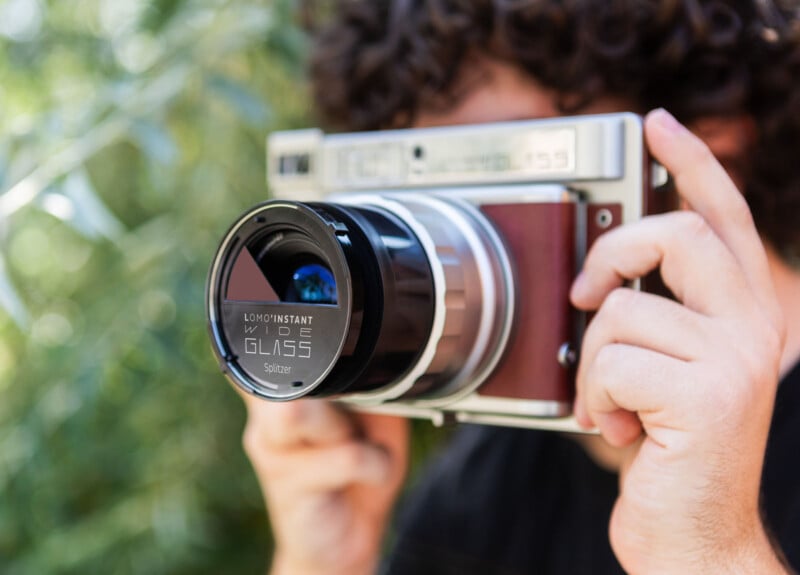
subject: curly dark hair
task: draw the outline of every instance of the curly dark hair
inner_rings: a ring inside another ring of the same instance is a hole
[[[316,36],[311,62],[313,92],[321,123],[334,130],[368,130],[409,125],[420,109],[434,109],[456,103],[462,96],[457,81],[465,63],[477,53],[514,63],[541,84],[556,91],[558,107],[565,113],[576,112],[599,96],[617,96],[638,106],[640,112],[663,106],[685,123],[707,116],[749,115],[757,126],[757,144],[749,157],[745,193],[762,235],[789,259],[800,258],[800,12],[778,2],[755,0],[338,0],[332,16]]]

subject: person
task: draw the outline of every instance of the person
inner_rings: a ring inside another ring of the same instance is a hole
[[[800,16],[787,6],[759,0],[349,0],[339,3],[326,27],[317,35],[311,73],[316,105],[326,126],[342,131],[460,124],[627,110],[645,114],[645,137],[651,153],[671,172],[685,210],[643,219],[608,233],[591,248],[570,297],[576,307],[597,312],[585,334],[577,377],[576,417],[584,427],[597,426],[599,436],[463,425],[401,505],[382,570],[387,573],[784,573],[800,568],[800,240]],[[262,486],[277,543],[271,573],[372,573],[378,569],[391,515],[408,467],[408,423],[400,418],[349,412],[337,404],[312,399],[277,405],[246,397],[249,416],[243,442]],[[676,300],[627,289],[624,282],[658,268]]]

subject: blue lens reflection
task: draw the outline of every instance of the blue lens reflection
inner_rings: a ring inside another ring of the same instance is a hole
[[[320,264],[307,264],[297,268],[292,277],[292,289],[293,300],[300,303],[337,304],[337,291],[334,276],[330,270]]]

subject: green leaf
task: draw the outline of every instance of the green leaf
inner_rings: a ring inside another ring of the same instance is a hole
[[[73,212],[65,214],[64,221],[70,224],[76,231],[89,238],[97,239],[103,237],[110,239],[114,239],[122,233],[124,227],[97,195],[85,171],[81,169],[70,174],[61,186],[62,195],[72,202]]]
[[[222,233],[244,207],[263,196],[263,134],[267,129],[306,126],[308,106],[298,59],[302,42],[294,32],[297,0],[27,0],[40,5],[43,16],[40,34],[26,42],[0,42],[0,165],[6,176],[0,194],[1,245],[28,247],[4,253],[8,270],[0,275],[0,571],[1,575],[100,575],[256,573],[263,570],[273,549],[258,483],[240,446],[246,410],[226,384],[211,355],[203,310],[204,285],[209,263]],[[150,67],[122,67],[119,55],[135,53],[136,36],[159,54]],[[132,12],[123,31],[109,35],[116,11]],[[268,50],[264,45],[272,34],[280,49]]]
[[[237,81],[219,74],[213,74],[205,80],[208,88],[224,102],[245,122],[256,128],[265,126],[269,116],[269,111],[267,106],[247,88]]]
[[[26,329],[31,321],[27,310],[21,299],[18,295],[7,274],[6,269],[5,260],[0,252],[0,305],[8,314],[20,329]]]
[[[131,125],[131,135],[140,149],[149,156],[151,160],[163,165],[167,165],[173,163],[178,155],[177,147],[171,136],[165,129],[153,122],[143,119],[138,119]]]
[[[143,13],[140,22],[140,28],[153,33],[157,33],[165,29],[173,20],[180,11],[186,0],[152,0],[147,8]]]

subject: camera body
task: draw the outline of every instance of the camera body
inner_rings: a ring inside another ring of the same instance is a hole
[[[215,351],[224,370],[235,384],[266,399],[286,400],[304,396],[330,396],[363,410],[427,418],[439,424],[447,420],[575,431],[580,430],[571,417],[577,352],[588,318],[569,304],[568,291],[591,244],[604,232],[643,216],[675,209],[676,199],[664,170],[648,158],[639,115],[622,113],[476,125],[328,135],[314,129],[274,133],[268,140],[268,183],[275,200],[248,211],[228,232],[213,262],[208,287],[209,324]],[[634,288],[654,289],[637,279]]]

